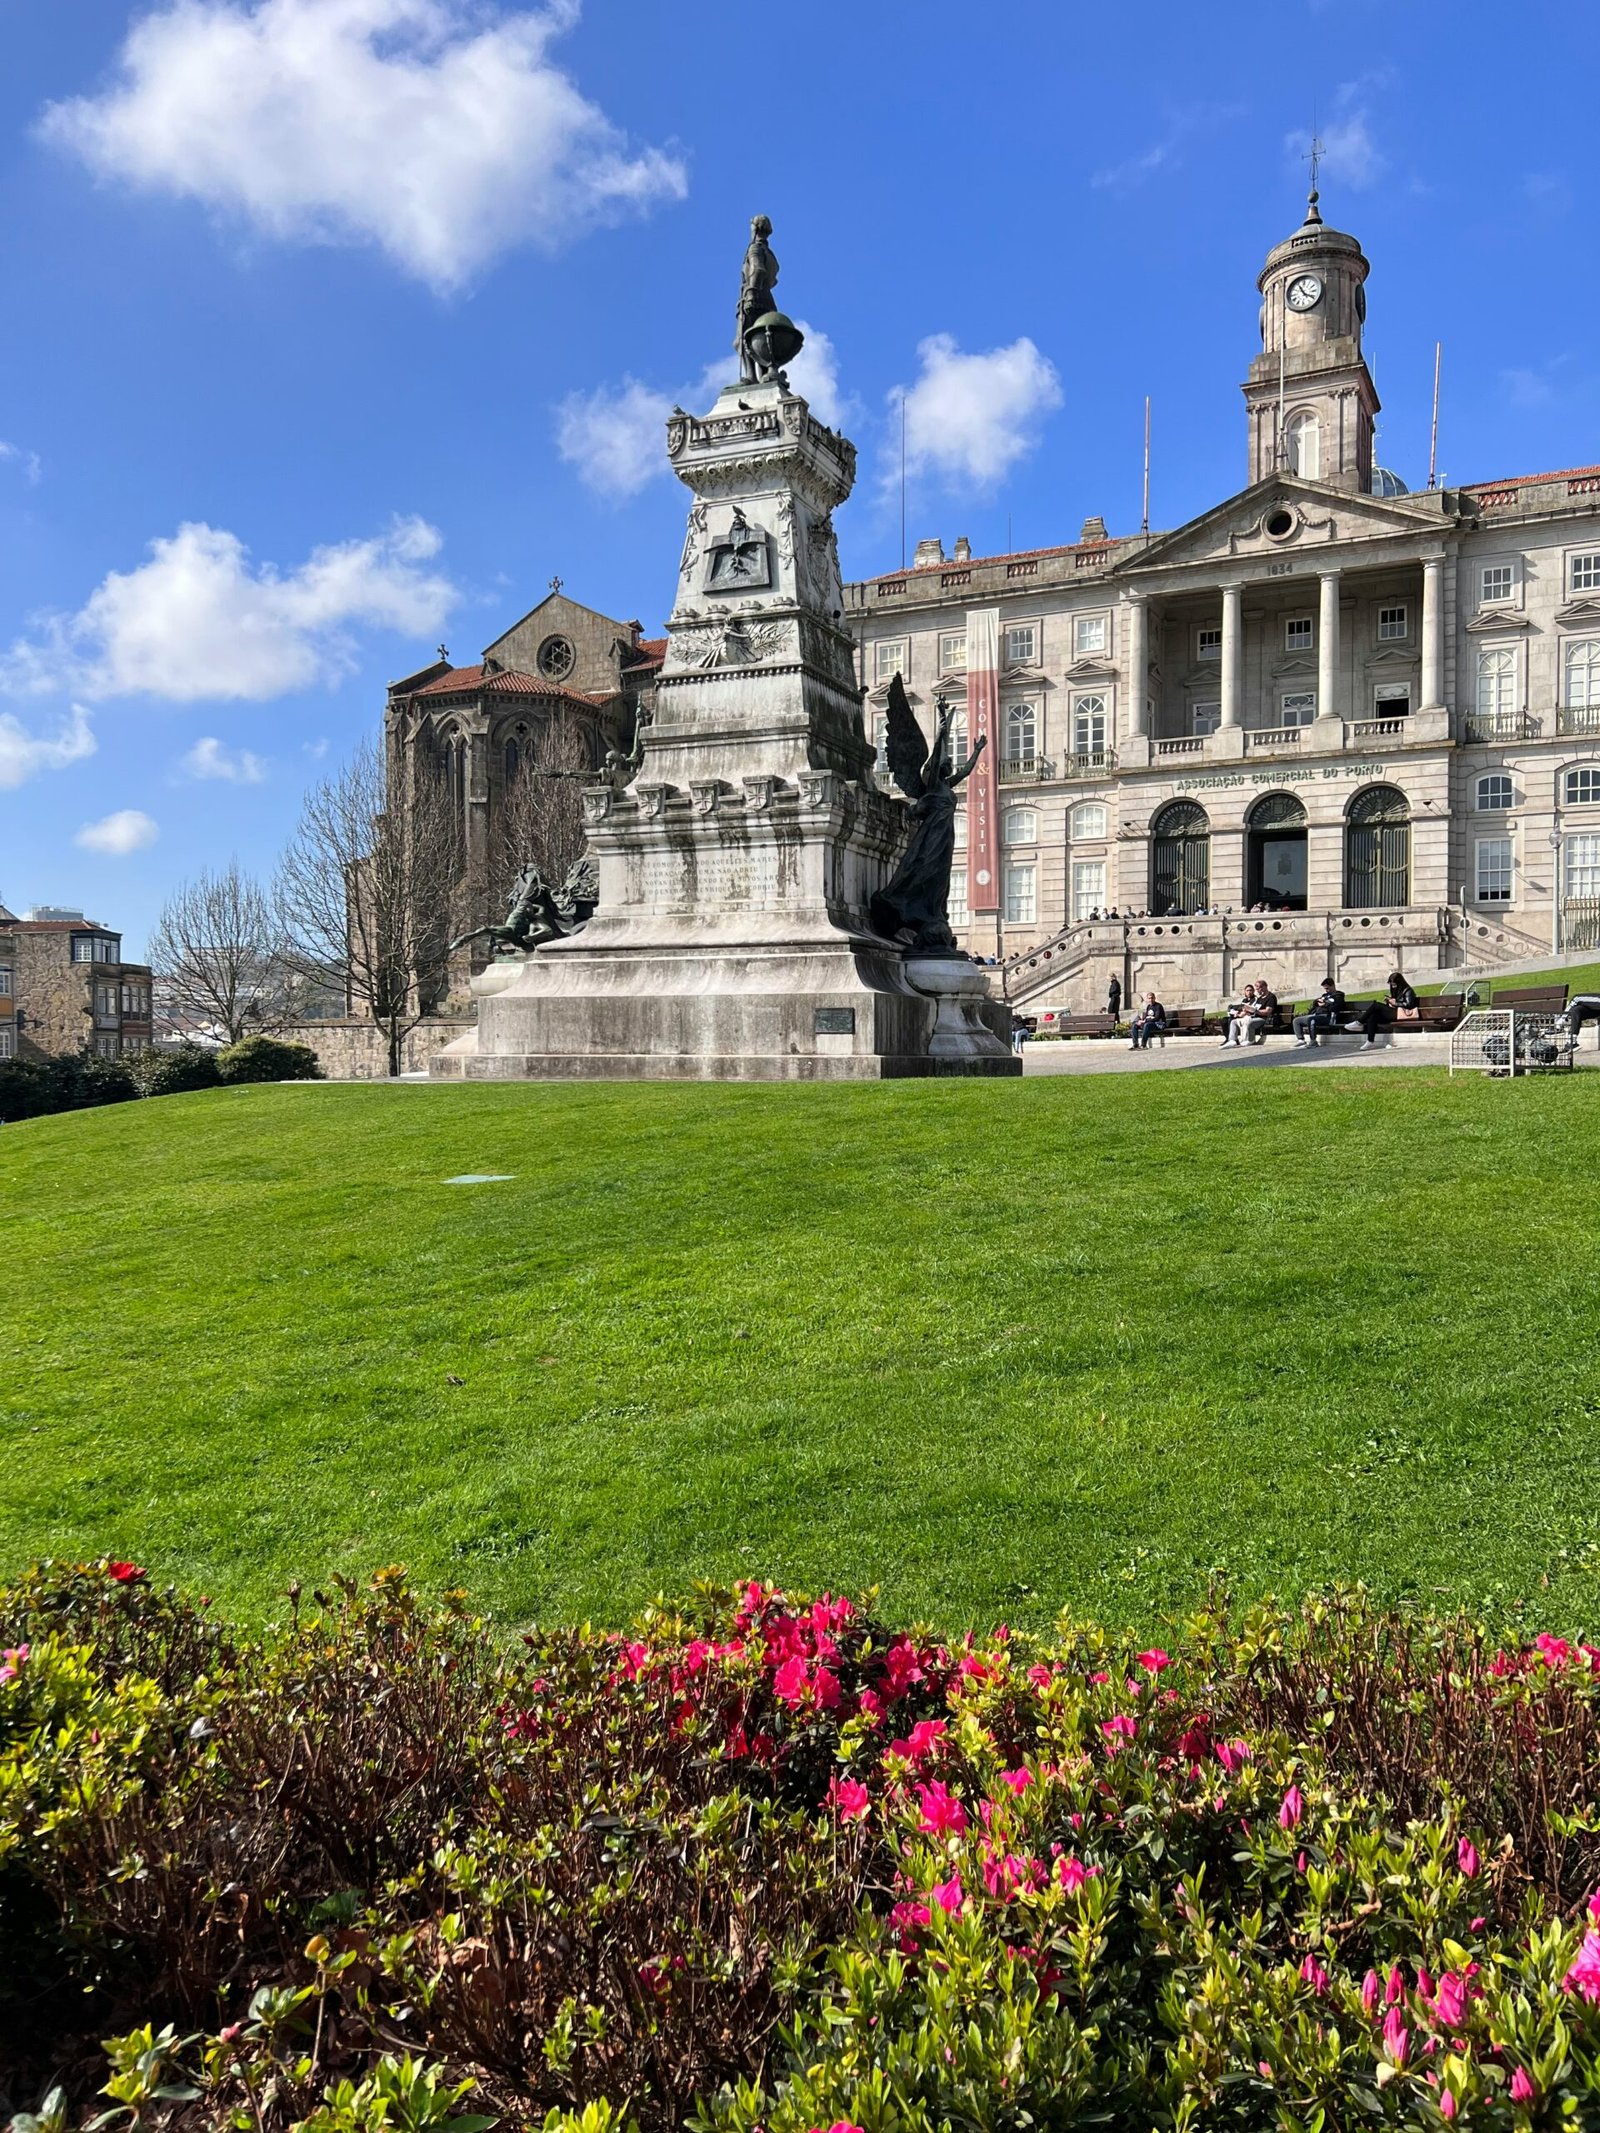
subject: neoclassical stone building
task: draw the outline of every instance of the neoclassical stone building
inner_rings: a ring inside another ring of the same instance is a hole
[[[1372,460],[1377,395],[1362,349],[1368,264],[1355,238],[1327,227],[1313,192],[1304,224],[1270,252],[1259,279],[1262,346],[1244,381],[1248,485],[1179,529],[1117,539],[1092,520],[1075,544],[984,559],[924,541],[912,566],[846,588],[870,731],[897,670],[926,723],[942,693],[990,747],[967,792],[966,847],[951,914],[971,951],[1007,962],[1012,997],[1033,1009],[1100,1007],[1111,974],[1174,1005],[1212,1002],[1254,977],[1302,994],[1328,972],[1350,987],[1377,984],[1398,963],[1415,977],[1600,944],[1600,466],[1415,493]]]
[[[558,719],[581,735],[591,767],[598,772],[608,748],[630,749],[641,714],[648,718],[667,640],[644,638],[639,620],[618,621],[567,597],[556,579],[548,596],[484,650],[479,663],[455,667],[443,645],[434,663],[390,685],[384,712],[391,787],[398,805],[425,783],[444,790],[461,829],[462,875],[452,924],[458,932],[502,917],[503,867],[498,846],[501,811],[519,774],[529,765],[543,728]]]

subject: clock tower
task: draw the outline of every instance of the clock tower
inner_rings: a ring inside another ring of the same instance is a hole
[[[1270,252],[1260,277],[1262,353],[1252,362],[1244,387],[1249,427],[1249,480],[1254,483],[1282,469],[1347,491],[1366,492],[1371,487],[1373,424],[1380,405],[1362,350],[1367,262],[1356,239],[1324,225],[1313,186],[1302,226]]]

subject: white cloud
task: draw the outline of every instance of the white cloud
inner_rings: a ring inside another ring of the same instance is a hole
[[[656,148],[636,148],[548,57],[548,46],[578,20],[578,0],[551,0],[543,7],[510,7],[485,0],[169,0],[134,23],[121,50],[117,75],[105,92],[48,106],[40,130],[103,177],[203,201],[278,239],[375,244],[402,268],[440,290],[457,286],[507,248],[526,240],[554,250],[590,228],[686,194],[683,161]]]
[[[5,440],[0,440],[0,462],[13,463],[21,469],[30,485],[37,485],[41,477],[42,465],[39,455],[35,452],[27,450]]]
[[[1149,146],[1122,161],[1095,171],[1090,181],[1093,188],[1123,193],[1160,171],[1179,167],[1184,159],[1184,151],[1195,138],[1218,129],[1242,115],[1243,105],[1196,103],[1170,111],[1165,129]]]
[[[396,521],[382,536],[321,547],[287,574],[269,564],[255,565],[237,535],[199,523],[185,523],[173,536],[152,541],[149,560],[130,573],[111,572],[76,614],[44,617],[33,636],[12,645],[10,687],[38,693],[68,687],[90,698],[143,694],[175,701],[238,699],[264,700],[338,677],[355,663],[350,631],[356,625],[432,636],[458,596],[447,576],[426,567],[442,546],[437,530],[415,517]]]
[[[950,335],[938,334],[920,343],[921,373],[910,387],[895,387],[888,396],[898,445],[899,403],[905,397],[906,468],[912,473],[931,473],[945,481],[992,488],[1036,445],[1046,416],[1063,402],[1056,369],[1027,336],[984,354],[964,354]],[[893,469],[886,471],[886,481],[898,478],[898,452]]]
[[[81,848],[107,856],[126,856],[152,845],[159,836],[158,825],[151,817],[137,809],[123,809],[114,812],[99,821],[83,825],[74,836],[74,843]]]
[[[601,494],[619,500],[636,494],[656,478],[671,475],[665,448],[665,424],[676,405],[700,412],[710,407],[722,387],[737,378],[736,363],[731,351],[727,357],[710,361],[696,382],[671,391],[653,387],[628,374],[618,383],[568,395],[556,408],[556,442],[559,455],[578,469],[582,481]],[[835,427],[848,418],[852,405],[840,389],[836,351],[827,333],[796,321],[807,338],[800,354],[786,369],[792,388],[808,401],[818,420]]]
[[[1319,185],[1329,179],[1358,190],[1375,184],[1389,166],[1374,137],[1367,97],[1388,86],[1393,76],[1380,68],[1340,85],[1335,94],[1333,115],[1316,128],[1320,144]],[[1312,134],[1299,129],[1285,136],[1285,148],[1295,157],[1306,162],[1312,149]]]
[[[95,754],[96,743],[83,708],[75,705],[53,739],[29,734],[12,715],[0,713],[0,790],[13,790],[41,771],[64,768]]]
[[[180,767],[192,779],[200,781],[223,781],[238,784],[255,784],[263,782],[268,774],[265,760],[247,750],[230,751],[217,737],[201,737],[183,758]]]

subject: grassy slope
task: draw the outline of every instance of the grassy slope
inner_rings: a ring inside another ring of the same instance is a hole
[[[881,1582],[896,1613],[1037,1620],[1062,1603],[1130,1619],[1191,1596],[1218,1564],[1244,1589],[1292,1589],[1341,1574],[1502,1607],[1523,1595],[1560,1620],[1600,1600],[1600,1384],[1592,1369],[1600,1309],[1600,1073],[1498,1086],[1419,1071],[1360,1074],[1275,1071],[860,1088],[308,1088],[228,1090],[7,1127],[0,1134],[12,1329],[1,1409],[0,1571],[40,1552],[123,1553],[262,1610],[287,1580],[399,1559],[516,1617],[573,1609],[616,1620],[656,1589],[756,1570],[812,1585]],[[447,1189],[439,1181],[462,1170],[513,1170],[515,1184]]]

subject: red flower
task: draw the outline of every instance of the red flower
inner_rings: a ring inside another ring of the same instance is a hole
[[[856,1779],[845,1778],[836,1781],[833,1790],[833,1797],[840,1819],[846,1821],[861,1820],[869,1812],[871,1802],[869,1790],[865,1784]]]
[[[924,1833],[961,1835],[967,1828],[967,1816],[961,1802],[952,1795],[943,1783],[933,1782],[919,1785],[917,1789],[921,1807],[919,1827]]]
[[[126,1584],[144,1580],[148,1574],[144,1569],[129,1561],[111,1560],[106,1565],[109,1576],[117,1582]]]

